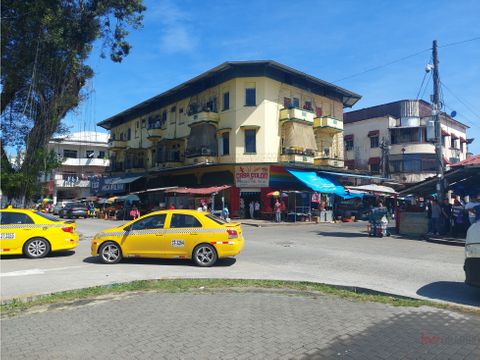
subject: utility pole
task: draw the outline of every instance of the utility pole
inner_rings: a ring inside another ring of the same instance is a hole
[[[433,109],[432,114],[434,118],[435,124],[435,133],[436,137],[435,146],[438,167],[437,174],[438,179],[437,186],[437,193],[439,202],[443,201],[445,193],[444,174],[444,164],[442,150],[442,140],[441,129],[440,114],[441,108],[439,92],[440,79],[439,78],[439,65],[437,47],[437,42],[435,39],[433,42],[432,54],[433,60],[433,85],[434,89],[433,98]]]

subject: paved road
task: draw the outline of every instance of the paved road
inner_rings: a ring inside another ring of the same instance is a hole
[[[89,253],[89,240],[95,232],[120,223],[101,220],[88,219],[78,221],[78,228],[84,237],[76,251],[55,255],[44,259],[32,260],[19,257],[5,258],[0,262],[1,272],[1,299],[47,293],[57,291],[133,280],[183,277],[190,278],[236,278],[301,280],[362,287],[395,294],[446,301],[467,305],[480,306],[480,290],[464,285],[463,261],[464,249],[460,247],[396,238],[370,238],[363,232],[365,224],[359,223],[304,225],[257,228],[245,226],[246,248],[236,259],[223,260],[213,268],[199,268],[186,261],[133,259],[112,266],[100,264]]]
[[[85,301],[48,310],[1,320],[2,340],[1,356],[6,359],[190,359],[370,359],[480,359],[480,317],[424,307],[420,308],[401,308],[375,303],[357,302],[330,296],[297,293],[267,292],[233,292],[229,290],[215,293],[179,293],[173,294],[149,293]]]

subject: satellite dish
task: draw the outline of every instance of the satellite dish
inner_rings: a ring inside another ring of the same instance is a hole
[[[452,111],[450,115],[453,119],[457,114],[457,112],[456,111]]]

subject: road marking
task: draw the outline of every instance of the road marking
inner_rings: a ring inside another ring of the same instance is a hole
[[[65,270],[83,267],[84,266],[71,266],[69,267],[64,267],[45,269],[31,269],[15,271],[3,273],[0,274],[0,277],[10,277],[20,276],[41,275],[47,273],[45,272],[56,271]]]

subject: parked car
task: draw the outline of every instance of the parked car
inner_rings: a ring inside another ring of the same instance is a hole
[[[80,203],[68,203],[60,210],[59,215],[60,218],[77,218],[82,217],[87,218],[88,214],[88,209],[84,204]]]
[[[164,210],[151,213],[121,226],[108,229],[96,234],[91,243],[91,256],[98,256],[103,263],[112,264],[119,262],[122,258],[133,257],[192,259],[196,265],[204,267],[212,266],[219,258],[232,257],[238,255],[244,247],[244,240],[240,223],[229,223],[206,212],[201,212],[194,210]]]
[[[52,213],[55,215],[59,215],[60,211],[63,207],[61,203],[59,202],[56,203],[58,204],[55,204],[52,210]]]
[[[33,210],[19,209],[10,207],[0,210],[0,255],[24,255],[30,258],[42,258],[54,251],[74,249],[78,244],[79,237],[76,231],[76,224],[72,221],[62,221],[52,215]]]

